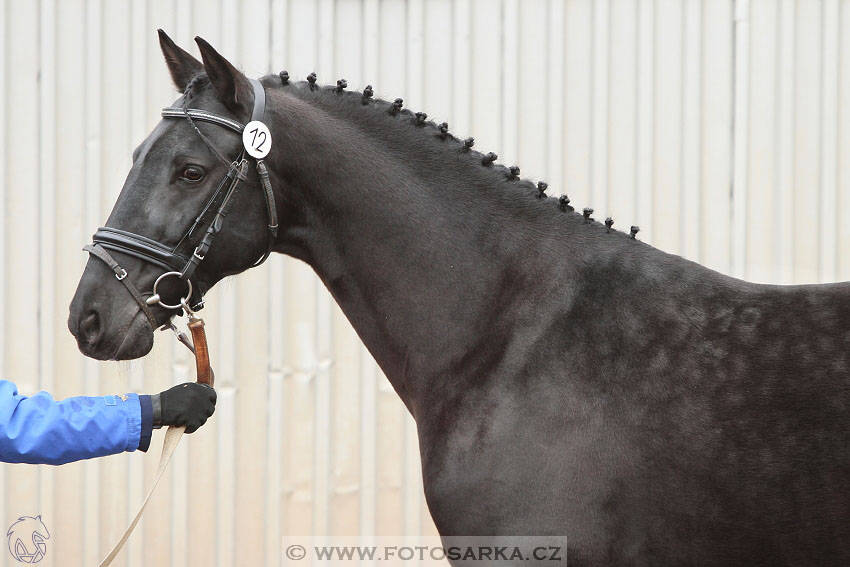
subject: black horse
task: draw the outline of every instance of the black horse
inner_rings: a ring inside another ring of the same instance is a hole
[[[434,521],[442,536],[567,535],[570,565],[850,565],[850,284],[763,286],[735,279],[656,249],[572,209],[567,198],[547,198],[544,186],[520,179],[518,169],[504,167],[424,117],[365,92],[316,85],[315,75],[296,83],[284,73],[263,77],[266,119],[274,144],[266,161],[280,227],[272,248],[309,263],[326,285],[418,423],[425,493]],[[218,125],[195,121],[209,145],[186,119],[165,119],[136,150],[131,170],[106,226],[142,235],[170,246],[177,245],[228,170],[213,151],[232,157],[243,149],[239,136]],[[144,357],[153,344],[153,326],[104,262],[92,257],[70,307],[69,327],[84,354],[101,360]],[[173,106],[206,110],[245,123],[254,109],[255,95],[249,80],[202,39],[198,39],[203,65],[161,33],[161,46],[180,97]],[[253,159],[245,183],[220,227],[220,234],[193,276],[204,287],[251,267],[267,248],[269,219]],[[131,255],[113,254],[146,298],[162,268]],[[156,305],[152,311],[158,325],[175,312]],[[172,277],[170,294],[180,294],[183,283]],[[199,242],[204,230],[190,236],[187,251]]]

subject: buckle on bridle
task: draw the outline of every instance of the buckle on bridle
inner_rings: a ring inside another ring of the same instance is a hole
[[[196,247],[193,253],[193,256],[199,260],[202,261],[206,258],[204,254],[200,254],[199,249],[199,247]]]
[[[120,281],[127,277],[127,271],[124,269],[119,267],[120,271],[121,270],[120,274],[116,272],[115,274],[116,280]]]

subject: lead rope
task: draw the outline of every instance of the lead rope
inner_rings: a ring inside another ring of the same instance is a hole
[[[138,523],[151,497],[166,469],[178,444],[185,430],[185,426],[170,426],[166,432],[161,456],[153,482],[135,517],[108,555],[101,562],[98,567],[105,567],[109,566],[121,550]],[[184,301],[184,308],[189,312],[189,320],[188,324],[194,344],[194,349],[181,340],[194,353],[196,362],[197,382],[203,384],[214,385],[214,373],[210,365],[209,354],[203,320],[195,317]]]

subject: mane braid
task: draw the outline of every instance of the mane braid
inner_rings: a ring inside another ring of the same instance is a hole
[[[635,233],[627,234],[589,217],[586,211],[579,212],[575,210],[567,196],[551,197],[544,193],[547,184],[519,177],[519,167],[494,163],[497,155],[492,152],[483,153],[472,149],[472,138],[460,138],[447,131],[448,125],[425,119],[427,115],[423,112],[415,112],[407,108],[402,108],[402,100],[397,98],[391,102],[374,96],[370,84],[363,91],[340,89],[340,84],[319,86],[314,73],[305,81],[293,81],[286,71],[279,74],[269,75],[261,79],[267,88],[279,89],[338,117],[358,125],[370,125],[369,131],[385,128],[385,120],[396,121],[399,129],[410,126],[410,130],[422,137],[423,142],[435,149],[444,148],[448,153],[468,157],[463,159],[476,174],[494,188],[502,188],[520,193],[531,201],[544,204],[563,218],[586,225],[594,225],[616,235],[633,239]],[[382,124],[369,124],[371,119]]]

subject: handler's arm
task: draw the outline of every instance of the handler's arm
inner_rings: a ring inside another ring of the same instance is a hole
[[[49,464],[57,465],[79,460],[138,450],[146,451],[150,442],[152,423],[152,409],[150,396],[140,396],[132,393],[120,396],[75,397],[56,402],[46,391],[30,397],[19,395],[13,382],[0,380],[0,461],[14,463]]]

